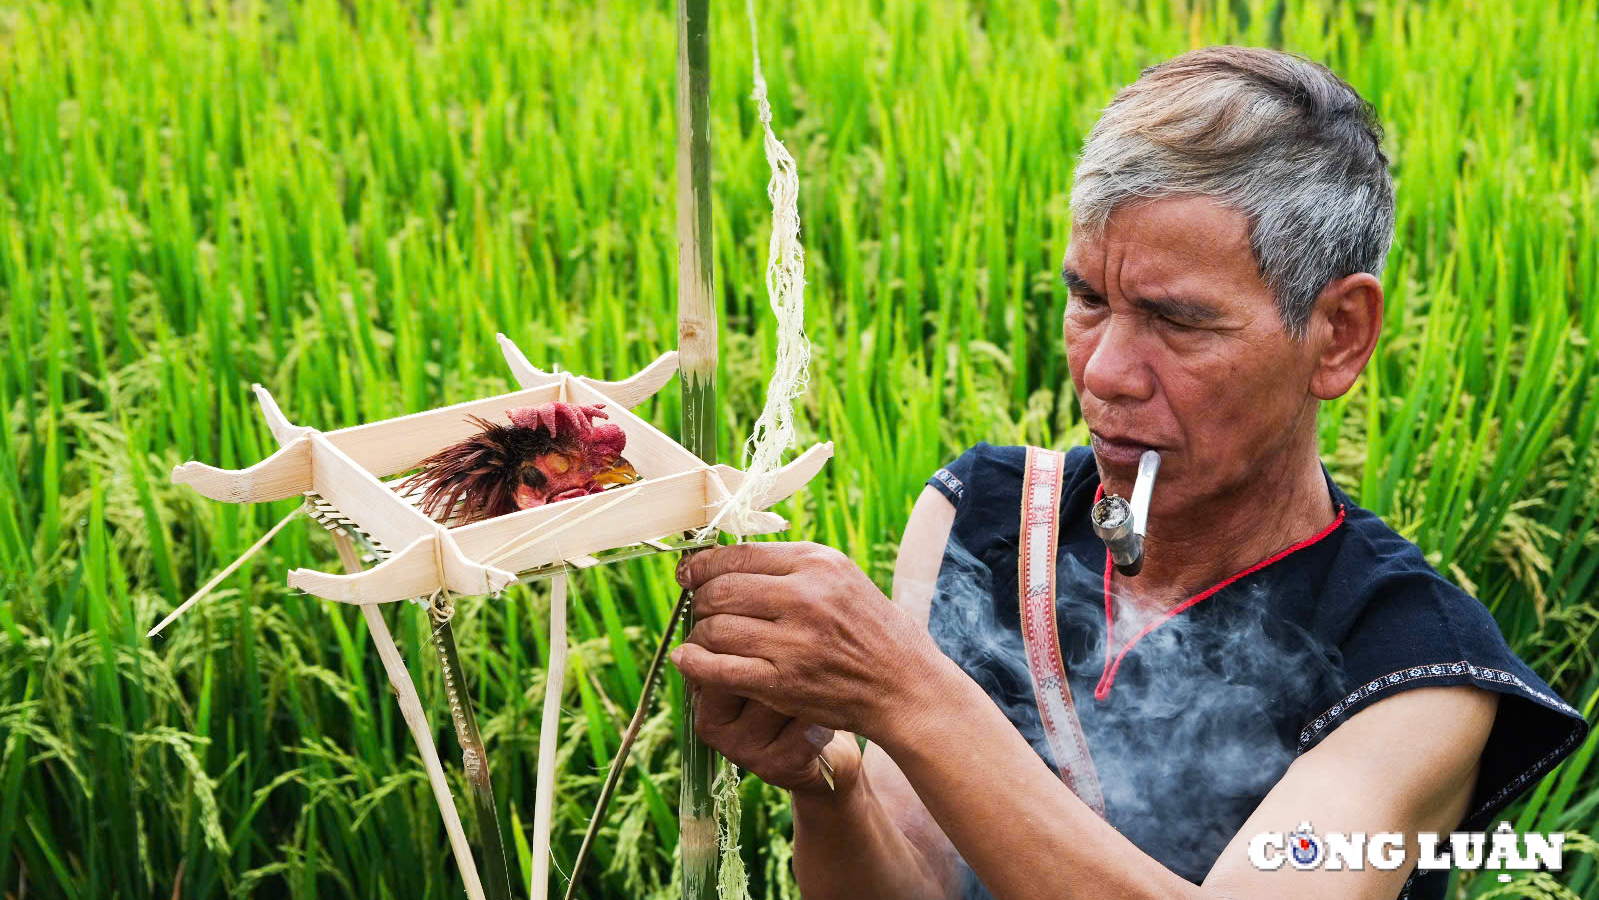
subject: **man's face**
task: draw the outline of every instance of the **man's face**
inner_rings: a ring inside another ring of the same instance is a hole
[[[1273,466],[1282,466],[1316,407],[1308,387],[1315,360],[1311,347],[1288,336],[1251,253],[1245,216],[1203,197],[1165,199],[1116,211],[1100,236],[1073,235],[1065,257],[1064,274],[1071,293],[1063,323],[1070,373],[1085,418],[1106,492],[1130,495],[1140,453],[1151,446],[1162,454],[1162,464],[1151,503],[1151,516],[1191,514],[1201,503],[1255,482]]]

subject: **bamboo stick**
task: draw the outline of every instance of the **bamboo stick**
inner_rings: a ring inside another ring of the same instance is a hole
[[[378,605],[363,605],[362,613],[385,670],[396,693],[402,715],[416,743],[443,819],[452,850],[462,875],[469,900],[485,900],[484,893],[464,830],[454,803],[434,741],[434,737],[413,682]],[[333,531],[334,543],[347,571],[358,572],[362,569],[358,554],[347,536],[338,531]]]
[[[580,878],[616,786],[625,767],[633,744],[647,716],[654,690],[668,652],[674,641],[677,626],[689,603],[689,594],[685,590],[680,595],[661,637],[642,684],[638,702],[609,770],[572,869],[571,876],[564,900],[575,900]]]
[[[510,900],[509,872],[494,797],[487,754],[472,708],[464,672],[450,619],[430,616],[435,621],[434,636],[452,719],[462,753],[462,766],[469,786],[483,859],[483,878],[486,892],[490,900]]]
[[[682,445],[707,463],[716,463],[716,425],[717,314],[713,301],[713,287],[710,177],[708,0],[677,0],[677,175],[679,364],[682,389]],[[693,726],[696,704],[692,691],[684,691],[681,713],[680,739],[683,767],[681,783],[679,848],[682,862],[682,895],[685,900],[711,900],[716,891],[718,852],[711,785],[717,768],[717,755],[699,740]],[[692,613],[684,618],[685,635],[693,622]]]
[[[564,572],[554,576],[551,581],[549,656],[546,671],[546,684],[538,750],[532,864],[532,880],[529,891],[531,900],[546,900],[548,893],[553,792],[559,743],[559,716],[567,654],[567,576]],[[575,887],[577,873],[574,869],[572,887]]]
[[[306,511],[307,507],[303,504],[272,527],[249,548],[237,557],[233,562],[217,573],[192,595],[146,633],[147,638],[156,636],[169,624],[196,604],[271,540],[288,523]]]

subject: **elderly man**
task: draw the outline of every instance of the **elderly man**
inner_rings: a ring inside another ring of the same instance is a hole
[[[796,874],[807,898],[1347,898],[1442,897],[1447,871],[1417,869],[1418,833],[1479,830],[1579,744],[1587,724],[1511,652],[1484,606],[1439,576],[1417,549],[1340,491],[1317,459],[1317,404],[1348,392],[1375,348],[1383,317],[1382,269],[1393,229],[1393,194],[1374,113],[1353,89],[1323,67],[1279,52],[1225,47],[1195,51],[1153,68],[1116,96],[1084,144],[1072,194],[1074,225],[1062,272],[1070,294],[1063,326],[1072,380],[1093,444],[1064,453],[978,444],[930,479],[905,528],[891,602],[843,555],[814,545],[752,544],[702,552],[679,572],[695,596],[696,627],[673,660],[699,693],[699,733],[722,753],[793,796]],[[1088,518],[1101,495],[1130,495],[1142,454],[1159,452],[1141,571],[1116,567]],[[1314,835],[1403,833],[1401,865],[1283,866],[1284,856],[1316,846],[1268,839],[1249,852],[1257,835],[1292,832],[1304,822]]]

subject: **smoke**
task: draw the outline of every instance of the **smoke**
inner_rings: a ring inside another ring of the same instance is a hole
[[[1103,575],[1070,553],[1061,553],[1057,569],[1057,616],[1073,699],[1103,791],[1110,823],[1157,861],[1197,884],[1259,801],[1293,761],[1304,701],[1331,665],[1319,644],[1275,609],[1270,584],[1253,580],[1248,588],[1231,587],[1170,618],[1142,637],[1121,663],[1106,701],[1093,697],[1107,655]],[[951,536],[932,602],[929,630],[939,646],[984,688],[1046,762],[1055,766],[1035,702],[1021,635],[1015,571],[994,572]],[[1143,609],[1126,597],[1112,596],[1117,654],[1147,624],[1162,618],[1165,609]],[[990,896],[974,878],[968,877],[968,900]]]

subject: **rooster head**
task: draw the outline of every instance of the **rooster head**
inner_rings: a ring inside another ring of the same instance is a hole
[[[608,485],[635,481],[640,476],[622,456],[627,437],[620,427],[607,421],[601,405],[583,406],[560,401],[507,410],[510,426],[471,417],[483,431],[422,461],[421,470],[402,484],[402,491],[421,484],[426,486],[419,506],[424,513],[440,521],[453,519],[459,524],[598,493]]]

